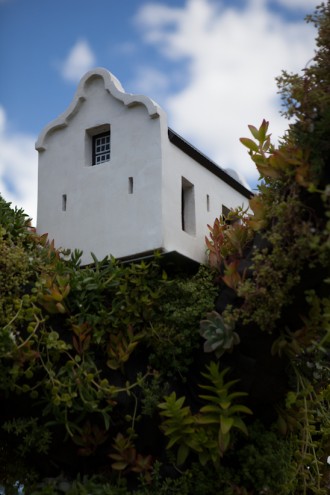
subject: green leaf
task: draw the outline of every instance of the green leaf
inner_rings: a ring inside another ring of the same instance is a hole
[[[226,451],[229,446],[230,442],[230,435],[229,431],[227,434],[222,434],[221,428],[219,431],[218,438],[218,442],[220,451],[222,455]]]
[[[180,465],[184,464],[187,458],[189,453],[189,449],[187,445],[183,444],[179,447],[177,454],[177,464]]]
[[[231,417],[221,416],[220,420],[221,432],[225,435],[229,432],[234,423],[234,418]]]
[[[166,448],[169,449],[176,443],[180,441],[178,440],[181,440],[181,434],[179,435],[173,436],[169,441]],[[166,431],[165,434],[166,436]]]
[[[180,438],[184,432],[185,436],[187,434],[192,434],[194,433],[194,429],[192,428],[184,428],[184,431],[183,429],[181,424],[179,424],[171,428],[166,428],[166,432],[164,433],[168,436],[171,435],[175,433],[179,433]]]
[[[219,422],[219,415],[209,415],[205,416],[200,416],[198,419],[198,423],[201,424],[218,424]]]
[[[205,405],[207,406],[203,406],[200,410],[200,412],[205,413],[212,412],[220,414],[220,410],[219,406],[211,405]]]
[[[242,419],[238,417],[237,416],[234,420],[234,422],[233,426],[240,430],[245,434],[248,435],[248,431],[246,426]]]
[[[229,408],[230,415],[231,414],[235,413],[240,412],[248,414],[253,414],[253,412],[247,406],[243,405],[235,405]]]
[[[220,403],[220,405],[223,410],[227,410],[230,406],[231,405],[231,401],[225,400],[221,400]]]
[[[121,471],[125,469],[128,465],[128,463],[124,461],[119,461],[117,462],[116,462],[111,465],[113,469]]]
[[[202,466],[205,466],[208,461],[210,457],[207,451],[204,451],[199,454],[199,460]]]
[[[267,137],[266,135],[268,130],[269,124],[269,122],[264,119],[263,120],[258,132],[259,134],[259,140],[260,142],[264,142]],[[267,136],[270,137],[270,136],[271,135]]]
[[[248,125],[248,129],[249,128],[251,133],[255,139],[259,141],[261,140],[260,137],[259,131],[256,127],[252,125]]]
[[[240,138],[241,143],[245,146],[250,150],[256,152],[260,151],[256,143],[252,140],[248,138]]]
[[[228,401],[232,401],[234,399],[238,397],[244,397],[248,395],[246,392],[241,392],[237,391],[239,392],[234,392],[229,394],[226,398]]]

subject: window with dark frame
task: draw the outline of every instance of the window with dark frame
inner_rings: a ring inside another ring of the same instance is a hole
[[[110,160],[110,153],[111,149],[110,144],[110,130],[97,135],[93,136],[93,151],[92,164],[97,165]]]

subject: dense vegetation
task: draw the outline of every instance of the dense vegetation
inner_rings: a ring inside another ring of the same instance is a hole
[[[259,127],[249,126],[253,138],[241,138],[260,172],[259,194],[250,199],[251,214],[238,210],[215,220],[207,240],[209,266],[200,268],[195,274],[163,269],[163,260],[156,255],[151,263],[122,264],[111,258],[81,268],[79,252],[68,254],[56,249],[46,236],[38,236],[30,226],[24,213],[0,199],[0,420],[0,481],[7,495],[19,493],[21,485],[26,495],[69,494],[117,495],[206,494],[245,495],[326,495],[330,489],[330,365],[330,299],[329,294],[330,272],[330,6],[321,6],[309,20],[318,26],[317,54],[302,76],[283,73],[278,82],[288,116],[296,118],[277,149],[272,145],[266,120]]]

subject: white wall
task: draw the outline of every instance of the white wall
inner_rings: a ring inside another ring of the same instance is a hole
[[[206,254],[205,235],[210,234],[206,224],[213,225],[214,221],[222,212],[222,204],[231,209],[240,206],[248,207],[248,199],[238,192],[186,154],[167,139],[165,149],[165,162],[163,168],[163,204],[164,226],[164,244],[166,251],[176,250],[180,245],[180,253],[199,262],[206,262]],[[191,234],[182,230],[181,211],[181,186],[182,176],[194,185],[196,226],[195,234]],[[209,199],[207,206],[207,195]],[[209,212],[207,207],[209,204]]]
[[[160,118],[151,118],[145,106],[139,102],[130,107],[110,95],[104,86],[104,79],[100,76],[88,78],[84,85],[84,98],[66,120],[60,129],[56,122],[39,142],[39,149],[47,148],[39,154],[38,206],[37,229],[39,233],[48,232],[50,239],[54,238],[57,247],[78,248],[84,251],[83,264],[91,261],[90,252],[94,252],[99,259],[109,254],[120,257],[160,248],[162,244],[161,203],[161,173]],[[85,156],[86,142],[86,130],[102,124],[111,124],[111,160],[93,167]],[[133,177],[134,185],[133,194],[129,194],[129,177]],[[67,198],[66,211],[62,211],[62,197],[65,193]]]

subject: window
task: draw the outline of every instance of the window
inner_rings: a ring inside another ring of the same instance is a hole
[[[133,177],[129,177],[128,180],[128,192],[129,194],[133,194],[133,188],[134,186]]]
[[[222,205],[222,215],[224,220],[227,225],[232,225],[238,222],[239,224],[240,222],[239,217],[235,216],[234,217],[233,211],[224,205]]]
[[[62,211],[66,211],[67,207],[67,196],[68,195],[64,194],[62,196]]]
[[[182,230],[188,233],[188,234],[195,235],[196,231],[195,206],[195,198],[194,185],[182,176],[181,191],[181,214]]]
[[[110,124],[103,124],[92,128],[86,129],[85,136],[85,166],[92,166],[102,164],[110,161],[111,155],[111,131]]]
[[[227,218],[230,212],[230,209],[224,205],[222,205],[222,213],[223,217]]]
[[[207,193],[206,198],[206,207],[208,213],[210,210],[210,197]]]
[[[93,162],[92,160],[93,165],[97,165],[110,160],[110,131],[93,136]]]

